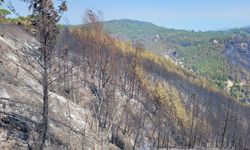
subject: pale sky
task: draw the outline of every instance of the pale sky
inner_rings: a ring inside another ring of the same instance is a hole
[[[163,26],[167,28],[184,29],[193,30],[191,29],[204,31],[211,30],[220,30],[238,27],[244,27],[250,25],[250,0],[68,0],[68,12],[64,14],[64,16],[61,22],[69,24],[80,24],[82,21],[82,16],[86,9],[101,10],[104,16],[104,20],[121,19],[134,19],[144,21],[148,21],[160,26]],[[28,13],[27,7],[21,2],[18,2],[18,0],[9,0],[16,8],[18,12],[22,15],[27,15]]]

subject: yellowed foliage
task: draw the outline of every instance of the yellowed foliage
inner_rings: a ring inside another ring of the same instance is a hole
[[[141,85],[146,91],[150,96],[152,99],[160,103],[161,107],[162,106],[169,116],[168,117],[172,119],[176,124],[180,124],[184,126],[184,127],[188,127],[188,121],[190,117],[189,116],[180,100],[179,94],[178,94],[177,90],[172,87],[171,87],[166,83],[162,83],[160,82],[154,83],[147,78],[146,74],[143,70],[143,69],[138,67],[137,69],[137,73],[138,79]]]

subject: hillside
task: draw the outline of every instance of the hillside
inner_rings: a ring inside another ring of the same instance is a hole
[[[143,18],[147,20],[170,23],[174,28],[187,29],[215,29],[238,26],[243,26],[249,23],[246,16],[250,2],[220,2],[213,0],[208,2],[180,1],[163,1],[159,2],[149,1],[138,2],[134,1],[113,1],[109,3],[102,1],[90,2],[86,1],[48,0],[22,0],[18,2],[11,2],[7,0],[0,0],[0,150],[183,150],[250,150],[250,27],[238,28],[216,31],[181,30],[165,28],[149,22],[127,19],[104,21],[103,9],[107,18]],[[79,16],[84,8],[84,16]],[[97,7],[103,10],[94,11]]]
[[[51,84],[50,88],[49,123],[49,132],[46,144],[46,149],[138,149],[145,148],[149,149],[170,148],[191,148],[206,149],[222,147],[241,149],[249,148],[249,107],[237,101],[233,98],[213,87],[204,79],[184,69],[163,57],[144,50],[142,45],[138,44],[134,46],[113,38],[103,32],[99,28],[91,27],[78,27],[61,30],[54,50],[55,56],[52,61],[52,68],[50,74]],[[0,149],[27,149],[33,145],[37,137],[41,118],[41,84],[35,79],[40,77],[36,69],[39,64],[37,52],[38,43],[30,32],[19,26],[13,25],[1,25],[1,66],[0,111],[1,115],[0,122]],[[53,79],[63,74],[57,81]],[[32,75],[28,71],[32,69]]]
[[[34,74],[36,73],[34,69],[26,66],[28,62],[21,56],[23,54],[36,52],[39,44],[32,34],[21,26],[6,24],[0,24],[1,31],[0,42],[1,47],[0,70],[1,77],[0,78],[0,149],[6,150],[13,149],[20,150],[33,149],[34,144],[39,132],[42,109],[42,88],[39,82],[26,71],[32,69]],[[51,89],[50,93],[49,114],[49,134],[46,143],[45,149],[92,149],[100,147],[102,141],[96,140],[98,136],[95,133],[89,126],[87,118],[90,114],[89,110],[84,108],[73,102],[58,92],[53,92]],[[85,95],[89,93],[88,89],[83,89]],[[92,97],[83,95],[88,100]],[[103,145],[103,147],[108,147],[108,145]]]
[[[160,27],[148,22],[144,22],[133,20],[124,19],[122,20],[114,20],[105,22],[105,31],[113,35],[114,36],[127,41],[139,41],[145,45],[146,49],[171,59],[171,60],[190,71],[198,75],[207,78],[215,86],[228,91],[231,95],[240,100],[245,101],[250,98],[249,91],[249,70],[250,72],[249,63],[249,28],[242,28],[223,31],[218,31],[200,32],[180,30],[171,29],[167,29],[163,27]],[[229,86],[228,82],[233,82],[233,86]]]

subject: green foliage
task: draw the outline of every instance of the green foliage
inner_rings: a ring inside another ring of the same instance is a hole
[[[217,46],[209,44],[202,44],[204,45],[193,46],[189,46],[184,48],[182,47],[179,49],[180,55],[184,58],[183,61],[186,66],[187,67],[192,70],[196,73],[205,77],[213,81],[218,85],[219,85],[220,81],[224,81],[224,83],[229,75],[229,66],[226,60],[222,54],[221,55],[220,49],[224,49],[219,46]]]
[[[177,51],[179,55],[183,58],[184,63],[189,69],[193,69],[198,74],[208,78],[214,80],[214,84],[218,82],[216,80],[227,77],[228,68],[227,63],[221,52],[223,50],[223,46],[219,45],[214,45],[210,40],[215,39],[218,41],[222,40],[228,34],[225,32],[199,32],[180,30],[168,29],[161,27],[155,25],[151,23],[134,21],[128,20],[116,20],[112,21],[106,22],[105,26],[106,31],[112,33],[128,40],[139,40],[145,45],[146,49],[150,50],[162,55],[165,51],[169,49],[173,49]],[[159,39],[156,38],[158,35]]]
[[[192,84],[202,88],[204,88],[208,91],[213,92],[217,92],[225,96],[227,95],[224,91],[218,88],[215,84],[210,82],[206,79],[188,71],[185,69],[175,64],[169,60],[162,56],[160,56],[152,52],[148,51],[144,51],[142,55],[142,59],[151,61],[165,71],[173,74],[180,77],[185,80],[191,83]],[[119,40],[117,40],[116,43],[116,47],[124,53],[133,53],[136,51],[127,43],[125,43]],[[225,86],[225,80],[223,76],[220,78],[222,79],[217,81],[221,88],[224,88]],[[146,82],[146,83],[143,84],[148,85],[144,87],[152,88],[153,85],[150,84]],[[142,78],[148,78],[146,77],[139,77]],[[143,72],[145,71],[140,71]]]
[[[7,18],[3,19],[0,21],[1,23],[10,24],[14,24],[23,26],[28,29],[31,29],[31,18],[30,16],[26,17],[21,17],[23,16],[16,18]]]
[[[12,13],[8,10],[4,9],[0,9],[0,16],[1,18],[5,18],[5,16],[10,14]]]
[[[225,47],[224,46],[225,41],[231,37],[237,35],[243,35],[250,36],[250,28],[246,28],[234,29],[226,31],[218,31],[200,32],[181,30],[167,29],[163,27],[160,27],[148,22],[143,22],[131,20],[124,19],[122,20],[116,20],[105,22],[105,28],[106,32],[110,33],[122,39],[129,41],[139,41],[144,44],[146,49],[161,55],[165,54],[165,52],[171,49],[175,51],[185,66],[188,70],[192,70],[195,74],[205,78],[209,81],[211,85],[221,89],[225,89],[225,82],[233,76],[240,74],[239,70],[232,70],[231,65],[228,61],[224,54]],[[183,75],[186,77],[190,75],[190,74],[183,71],[177,67],[173,67],[169,62],[164,60],[164,57],[159,56],[160,59],[153,59],[155,63],[160,63],[160,65],[168,69]],[[198,80],[198,84],[202,85],[206,85],[207,83],[204,84],[201,80],[191,76],[191,80],[196,83]],[[147,55],[151,55],[152,58],[152,54],[144,54]],[[234,96],[236,94],[231,94]],[[210,85],[207,87],[211,87]]]

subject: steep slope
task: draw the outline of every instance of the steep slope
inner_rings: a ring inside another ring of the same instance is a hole
[[[249,149],[249,121],[250,108],[246,106],[209,85],[207,81],[180,67],[165,58],[144,50],[139,44],[134,47],[111,37],[98,29],[90,26],[87,31],[85,27],[61,31],[54,51],[56,55],[52,62],[51,81],[57,76],[62,76],[50,86],[49,131],[45,149],[128,149],[193,148],[204,149],[224,147],[228,149]],[[38,134],[39,126],[41,119],[41,85],[26,71],[31,69],[36,78],[40,77],[36,70],[30,64],[30,58],[37,58],[36,53],[39,45],[32,35],[19,26],[6,25],[1,28],[6,33],[1,38],[0,92],[0,145],[2,149],[26,149],[34,143]],[[37,62],[32,62],[33,66],[37,66]]]
[[[146,49],[154,52],[160,55],[165,56],[176,63],[197,74],[206,78],[216,86],[229,92],[233,96],[241,100],[250,98],[249,91],[249,67],[248,52],[249,50],[247,42],[249,37],[249,28],[234,29],[226,31],[218,31],[200,32],[180,30],[168,29],[160,27],[148,22],[144,22],[133,20],[124,19],[122,20],[115,20],[104,22],[106,32],[111,34],[116,37],[129,41],[139,41],[145,45]],[[234,86],[229,88],[227,84],[229,80],[233,82]]]
[[[25,51],[29,52],[32,50],[36,50],[39,45],[35,38],[27,31],[23,27],[7,24],[5,25],[1,24],[1,33],[0,42],[1,46],[0,69],[0,145],[0,149],[31,149],[39,132],[39,127],[41,119],[42,107],[42,89],[40,84],[24,69],[22,55],[17,55],[18,51]],[[88,109],[80,106],[65,97],[50,91],[49,116],[49,131],[45,149],[100,149],[100,144],[104,148],[109,146],[107,145],[102,145],[98,137],[89,126],[88,120],[90,122],[91,114]],[[91,98],[91,92],[87,89],[83,89],[83,96],[88,95],[90,96],[86,97],[86,104]]]
[[[195,143],[191,139],[195,141],[198,136],[201,141],[198,145],[202,147],[209,147],[213,144],[215,148],[220,145],[222,136],[224,142],[224,136],[230,137],[234,137],[232,131],[239,132],[238,134],[242,136],[248,136],[244,132],[249,123],[249,108],[235,99],[215,88],[214,88],[205,80],[176,65],[163,57],[147,51],[144,51],[141,55],[141,67],[136,68],[136,84],[138,84],[138,93],[140,100],[138,106],[141,102],[143,106],[143,111],[138,115],[142,114],[147,123],[146,130],[141,133],[143,135],[147,135],[149,143],[159,148],[159,146],[168,147],[166,139],[170,138],[171,144],[176,143],[173,145],[188,145],[189,149]],[[120,69],[122,69],[124,73],[119,79],[119,83],[127,84],[125,76],[133,73],[127,73],[126,67],[132,65],[133,67],[133,57],[139,56],[140,46],[133,49],[129,48],[126,44],[118,42],[117,46],[118,50],[121,49],[124,54],[117,54],[122,56],[117,63]],[[83,28],[82,34],[77,35],[83,35],[80,39],[85,39],[84,35],[86,34]],[[197,131],[193,132],[193,123],[196,124]],[[236,131],[235,126],[236,126],[245,130]],[[223,131],[226,125],[227,131],[226,136]],[[140,119],[136,117],[134,119],[139,119],[139,126],[137,130],[144,126],[140,127]],[[244,116],[240,121],[238,120],[239,116]],[[226,121],[229,116],[230,111],[230,121]],[[214,142],[209,144],[208,139]],[[249,138],[244,138],[246,143]],[[98,32],[94,32],[90,34],[100,33]],[[228,143],[231,138],[227,138]],[[130,58],[126,61],[126,57]],[[237,120],[236,122],[232,120]],[[223,141],[221,145],[223,146]]]

